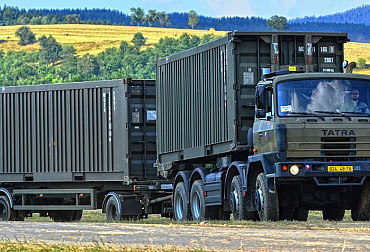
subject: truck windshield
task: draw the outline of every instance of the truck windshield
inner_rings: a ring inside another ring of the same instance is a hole
[[[277,88],[277,106],[279,116],[312,116],[312,114],[318,114],[322,116],[344,115],[349,116],[370,116],[370,110],[368,106],[370,103],[370,82],[365,80],[341,79],[306,79],[304,80],[297,80],[278,83]]]

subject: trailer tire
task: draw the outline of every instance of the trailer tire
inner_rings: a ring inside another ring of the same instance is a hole
[[[345,214],[345,209],[341,208],[337,206],[327,206],[329,207],[325,207],[322,209],[323,217],[324,220],[335,221],[342,221]]]
[[[11,207],[8,197],[4,196],[0,196],[0,221],[11,221],[15,219],[15,212]]]
[[[370,219],[370,181],[368,181],[363,184],[361,193],[358,200],[357,204],[355,208],[351,209],[351,216],[353,221],[369,221]]]
[[[107,201],[106,206],[106,220],[109,222],[120,221],[122,216],[121,209],[121,204],[116,197],[111,196]]]
[[[191,213],[193,221],[200,222],[206,219],[211,219],[211,217],[208,210],[210,209],[205,207],[205,202],[203,184],[201,180],[198,180],[194,181],[191,188],[190,199],[190,205]]]
[[[308,217],[309,210],[307,210],[303,207],[297,207],[299,208],[295,208],[293,212],[293,220],[300,221],[307,221]]]
[[[174,219],[179,222],[181,222],[189,220],[190,214],[190,206],[187,202],[187,196],[186,192],[185,183],[183,182],[179,182],[176,186],[174,193]]]
[[[267,179],[264,173],[260,173],[257,177],[256,182],[256,204],[258,211],[259,217],[261,221],[275,221],[279,220],[279,208],[277,192],[275,191],[274,193],[270,192],[267,186]]]

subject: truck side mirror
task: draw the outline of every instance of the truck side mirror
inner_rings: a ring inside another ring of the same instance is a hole
[[[263,109],[257,109],[255,113],[255,117],[258,118],[265,118],[266,116],[266,111]]]

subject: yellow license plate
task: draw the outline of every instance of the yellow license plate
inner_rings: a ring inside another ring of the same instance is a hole
[[[353,172],[353,166],[328,166],[328,172]]]

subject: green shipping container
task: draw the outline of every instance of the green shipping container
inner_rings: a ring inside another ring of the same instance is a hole
[[[289,70],[293,72],[342,72],[343,52],[343,44],[349,41],[346,33],[298,33],[266,32],[262,33],[238,32],[232,32],[227,36],[214,41],[162,59],[157,62],[156,92],[157,96],[157,142],[158,168],[159,172],[171,169],[174,162],[185,163],[187,159],[204,163],[226,153],[233,152],[242,152],[247,150],[247,130],[252,127],[254,115],[255,86],[264,74],[280,70]]]

